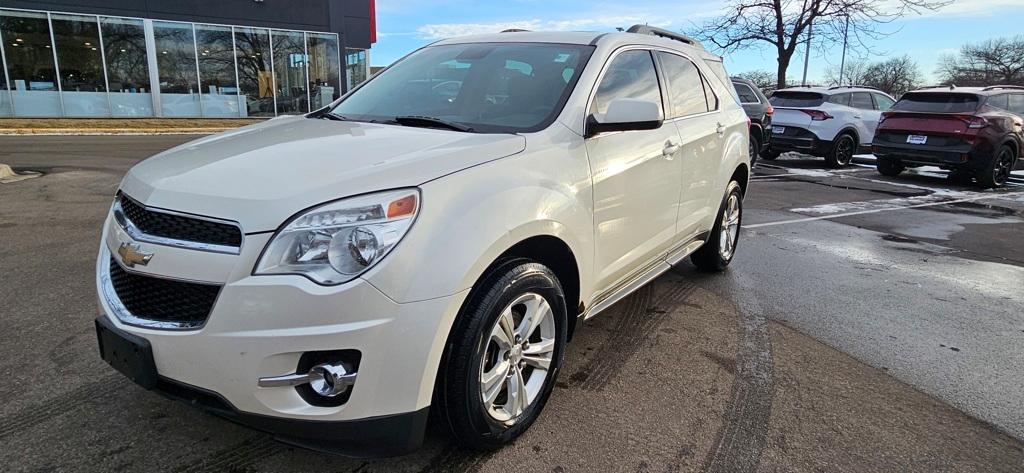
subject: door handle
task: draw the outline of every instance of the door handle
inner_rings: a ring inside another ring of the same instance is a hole
[[[721,123],[717,123],[716,133],[720,136],[724,135],[725,129],[724,125]]]
[[[679,144],[672,143],[670,140],[665,146],[662,153],[667,159],[672,159],[677,152],[682,148]]]
[[[854,118],[857,119],[862,119],[862,116],[858,115],[855,115]]]

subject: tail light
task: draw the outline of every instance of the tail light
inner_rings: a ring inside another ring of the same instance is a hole
[[[971,116],[967,122],[968,128],[973,129],[980,129],[988,126],[988,122],[985,118],[976,116]]]
[[[832,116],[825,112],[818,110],[811,110],[803,109],[802,112],[810,116],[813,121],[822,121],[833,118]]]
[[[773,106],[769,105],[766,111],[765,110],[765,115],[771,117],[769,116],[773,116],[775,110]]]
[[[894,115],[894,112],[883,112],[880,117],[879,124],[880,125],[886,121],[889,118]]]

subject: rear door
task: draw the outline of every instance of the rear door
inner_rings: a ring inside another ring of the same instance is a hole
[[[721,197],[716,180],[723,153],[723,135],[717,131],[724,130],[716,111],[719,107],[719,99],[707,84],[707,80],[692,60],[678,54],[659,51],[656,52],[665,82],[670,114],[666,124],[676,129],[681,147],[682,175],[679,190],[679,205],[677,215],[677,231],[684,243],[690,237],[709,229]]]
[[[865,92],[852,92],[850,99],[850,107],[855,110],[853,117],[853,124],[857,130],[861,145],[869,145],[873,138],[876,129],[880,120],[881,112],[875,108],[875,104],[871,93]]]

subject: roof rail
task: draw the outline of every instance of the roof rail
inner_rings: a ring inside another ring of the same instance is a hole
[[[950,90],[952,90],[956,88],[956,84],[940,84],[936,85],[922,86],[915,90],[931,89],[940,88],[947,88]]]
[[[1005,89],[1020,90],[1024,90],[1024,86],[1012,85],[996,85],[992,86],[984,87],[983,91],[998,90]]]
[[[827,90],[835,90],[845,88],[858,88],[869,89],[873,90],[882,91],[881,89],[875,87],[862,85],[842,85],[838,86],[832,86]]]
[[[506,29],[499,32],[502,33],[508,33],[525,32],[529,32],[530,30],[514,28],[509,28],[511,29]]]
[[[697,40],[685,35],[660,28],[644,25],[637,24],[629,28],[626,32],[640,34],[656,36],[674,40],[682,42],[697,48],[704,49],[704,46]]]

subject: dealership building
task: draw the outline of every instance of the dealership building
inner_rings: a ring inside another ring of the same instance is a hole
[[[0,0],[0,59],[3,69],[0,79],[0,117],[163,117],[230,118],[262,117],[309,112],[326,105],[367,78],[369,71],[369,48],[376,38],[374,0],[40,0],[34,1]]]

